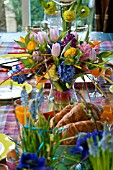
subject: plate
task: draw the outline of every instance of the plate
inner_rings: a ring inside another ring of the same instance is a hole
[[[10,99],[14,98],[18,98],[21,97],[21,92],[23,87],[25,86],[26,90],[28,94],[32,91],[32,86],[26,82],[22,84],[18,84],[18,83],[11,80],[8,80],[6,81],[2,84],[0,86],[0,100]],[[11,85],[12,82],[12,89],[10,89]]]
[[[15,143],[9,139],[12,139],[8,136],[4,134],[1,134],[0,132],[0,141],[2,148],[3,151],[2,152],[0,155],[0,160],[4,159],[5,158],[6,158],[7,153],[10,149],[14,149],[15,147]]]
[[[110,92],[113,93],[113,86],[112,84],[109,88]]]
[[[8,66],[11,67],[18,64],[18,59],[11,59],[7,58],[9,59],[0,59],[0,65],[4,66]]]

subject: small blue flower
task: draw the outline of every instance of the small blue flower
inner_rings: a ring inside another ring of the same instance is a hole
[[[102,138],[102,131],[99,131],[95,130],[95,131],[91,133],[89,132],[86,133],[82,133],[82,132],[78,134],[78,138],[76,143],[76,147],[71,149],[72,150],[70,150],[72,154],[76,154],[82,152],[82,154],[81,159],[86,158],[84,157],[88,156],[89,152],[89,149],[87,144],[87,140],[91,138],[92,136],[93,140],[93,144],[95,149],[91,150],[93,148],[90,148],[91,152],[94,152],[95,150],[95,156],[97,153],[97,149],[96,151],[97,145],[97,136],[99,136],[99,138]]]
[[[44,157],[38,158],[36,154],[35,153],[31,153],[29,154],[23,153],[21,157],[19,165],[16,167],[16,170],[19,170],[23,168],[34,170],[51,170],[51,168],[47,167],[48,168],[45,167],[46,163],[46,161]]]
[[[24,87],[21,92],[21,105],[25,106],[28,105],[28,99],[29,97],[27,92],[25,88],[26,87]]]
[[[79,147],[71,148],[70,151],[72,154],[77,154],[83,151],[83,147],[81,146],[77,146]]]

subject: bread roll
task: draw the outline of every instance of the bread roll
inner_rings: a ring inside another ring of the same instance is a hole
[[[77,104],[73,104],[75,105],[70,105],[66,106],[63,110],[58,113],[53,117],[50,119],[50,126],[51,128],[55,126],[63,117],[65,115]]]
[[[97,128],[98,130],[102,130],[103,128],[103,123],[99,121],[96,121],[96,124],[97,125],[95,126],[95,122],[91,120],[86,120],[88,121],[82,121],[74,123],[71,123],[64,126],[63,127],[65,130],[64,129],[61,135],[62,137],[65,136],[66,136],[66,138],[72,137],[75,136],[80,132],[93,132],[96,128],[96,126],[98,127]],[[75,145],[76,141],[77,138],[73,138],[75,139],[66,140],[61,143],[64,145]]]
[[[92,119],[91,118],[93,114],[93,117],[97,120],[101,119],[100,118],[100,116],[102,112],[100,108],[101,107],[96,106],[96,105],[91,103],[87,103],[86,105],[81,104],[83,103],[79,103],[73,107],[69,112],[62,117],[62,119],[60,119],[56,126],[57,127],[61,127],[67,124],[76,122],[81,121]]]

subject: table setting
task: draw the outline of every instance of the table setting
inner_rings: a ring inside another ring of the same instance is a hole
[[[113,166],[112,150],[113,116],[113,112],[112,108],[113,102],[113,67],[112,63],[113,53],[113,40],[105,38],[110,34],[99,33],[102,35],[100,39],[97,32],[86,33],[85,39],[81,39],[79,32],[71,30],[71,23],[76,20],[76,15],[78,15],[82,18],[87,18],[90,14],[90,10],[87,6],[83,6],[81,1],[62,1],[62,2],[55,0],[46,2],[44,1],[40,2],[44,10],[47,15],[54,15],[56,11],[56,4],[61,6],[61,17],[63,24],[62,29],[54,28],[49,28],[49,30],[29,30],[25,33],[15,38],[12,43],[9,39],[8,42],[3,41],[0,45],[0,79],[0,166],[6,165],[6,168],[10,170],[17,170],[22,169],[35,170],[63,170],[112,170]]]

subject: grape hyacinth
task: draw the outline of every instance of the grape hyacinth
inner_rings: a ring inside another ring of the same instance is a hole
[[[76,70],[74,66],[70,65],[65,65],[64,60],[58,67],[58,74],[62,82],[65,82],[70,83],[73,79],[76,72]]]
[[[27,74],[18,74],[20,75],[15,75],[11,77],[13,81],[18,82],[18,84],[23,84],[27,78]],[[11,68],[13,69],[9,71],[8,74],[10,76],[14,74],[15,73],[21,72],[21,70],[19,66],[18,65]]]

